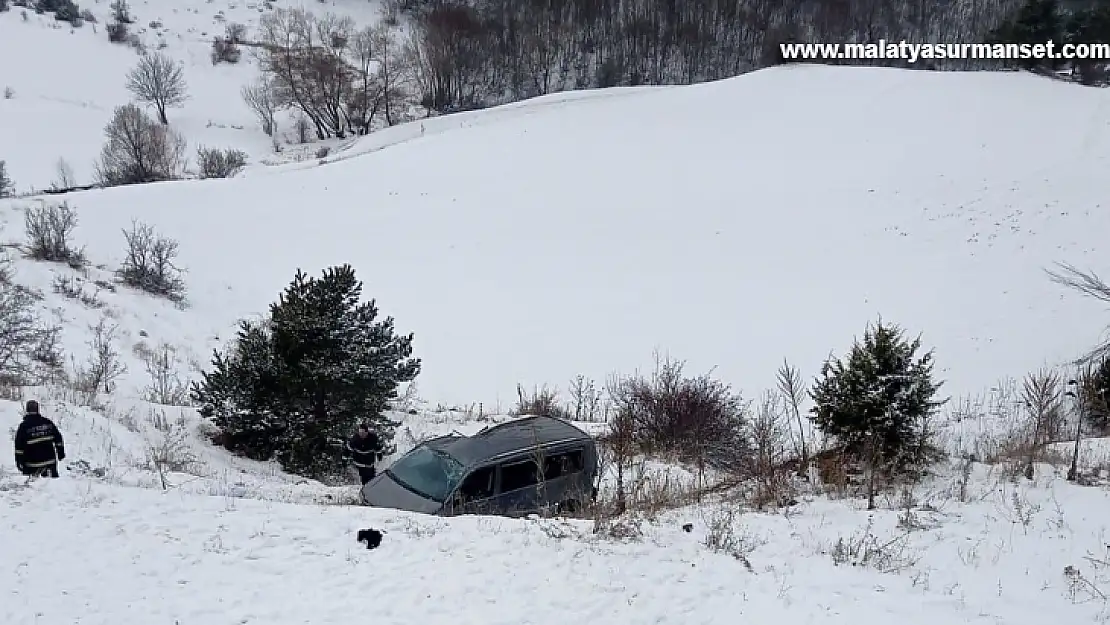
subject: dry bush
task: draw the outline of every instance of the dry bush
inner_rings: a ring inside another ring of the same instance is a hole
[[[873,532],[873,518],[869,517],[868,522],[863,531],[847,537],[840,536],[830,552],[833,562],[837,565],[847,564],[852,566],[869,567],[884,573],[898,572],[914,566],[921,557],[909,551],[908,544],[908,532],[889,539],[881,540]]]
[[[52,291],[67,298],[75,300],[90,308],[102,308],[105,304],[99,298],[99,287],[96,287],[91,293],[85,290],[85,282],[73,276],[67,276],[60,274],[56,274],[52,280]]]
[[[638,448],[643,453],[668,455],[696,466],[703,472],[706,467],[741,474],[749,469],[752,455],[748,430],[748,406],[727,384],[713,379],[708,374],[691,378],[683,375],[683,364],[669,359],[657,359],[656,368],[649,380],[639,376],[615,377],[608,385],[609,398],[615,417],[623,420]]]
[[[736,526],[737,511],[731,508],[723,508],[715,512],[707,522],[707,532],[704,543],[707,548],[713,551],[729,555],[741,562],[749,572],[754,570],[748,557],[760,546],[767,542],[745,532],[738,532]]]
[[[89,326],[90,337],[86,344],[91,349],[84,365],[75,365],[74,386],[76,390],[90,394],[103,393],[109,394],[115,391],[117,379],[125,373],[127,369],[114,345],[117,335],[118,325],[110,324],[108,316],[104,316],[94,325]]]
[[[243,151],[229,148],[223,150],[216,148],[207,148],[202,146],[197,151],[197,161],[200,179],[227,178],[232,177],[244,168],[247,163],[247,157]]]
[[[159,475],[163,489],[168,489],[166,474],[170,472],[189,473],[195,472],[198,459],[191,447],[187,424],[183,415],[171,422],[165,417],[165,413],[160,411],[151,411],[150,420],[157,433],[146,442],[146,469],[156,471]]]
[[[25,234],[27,238],[25,253],[29,258],[40,261],[64,263],[77,270],[87,264],[83,250],[73,247],[72,238],[78,222],[76,211],[65,201],[59,204],[43,203],[27,208],[25,214]]]
[[[133,222],[131,231],[123,230],[127,248],[123,263],[116,273],[118,278],[126,285],[177,303],[183,302],[185,297],[185,284],[181,276],[182,272],[174,263],[178,253],[178,244],[175,240],[159,235],[152,226],[139,222]]]
[[[140,342],[135,347],[135,353],[143,362],[150,381],[143,391],[143,399],[154,404],[177,406],[186,406],[190,404],[189,399],[188,385],[177,375],[177,368],[178,360],[175,348],[165,342],[152,349]]]
[[[569,393],[571,400],[568,410],[568,414],[574,421],[600,422],[604,420],[603,392],[593,380],[579,374],[570,382]]]
[[[115,108],[112,120],[105,128],[106,142],[102,149],[100,158],[95,167],[94,174],[99,184],[106,187],[164,181],[178,178],[184,164],[186,144],[185,139],[175,132],[151,119],[138,107],[132,103]]]
[[[238,45],[238,42],[226,36],[217,36],[213,38],[210,57],[213,65],[222,63],[237,64],[241,58],[241,50]]]
[[[510,414],[514,416],[521,416],[526,415],[552,417],[563,419],[571,418],[567,411],[559,402],[557,390],[546,387],[535,388],[530,395],[524,390],[523,386],[518,384],[517,388],[518,396],[518,403]]]

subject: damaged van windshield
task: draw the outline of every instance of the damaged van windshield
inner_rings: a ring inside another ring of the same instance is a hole
[[[453,490],[463,476],[464,468],[462,464],[447,454],[424,446],[419,446],[395,462],[386,472],[397,483],[420,496],[442,503]]]

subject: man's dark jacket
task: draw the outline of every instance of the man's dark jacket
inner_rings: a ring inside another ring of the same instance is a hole
[[[64,443],[61,433],[52,421],[39,414],[26,414],[17,429],[15,439],[15,456],[17,468],[24,474],[37,474],[49,469],[56,469],[57,461],[65,459]]]
[[[365,469],[372,468],[382,452],[382,447],[378,435],[371,430],[366,437],[361,437],[357,434],[348,441],[347,448],[348,454],[356,468],[361,469]]]

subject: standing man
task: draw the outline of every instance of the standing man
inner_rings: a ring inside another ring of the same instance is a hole
[[[360,476],[361,483],[364,485],[376,476],[375,462],[382,458],[382,447],[379,436],[364,423],[360,424],[356,433],[347,444],[347,451]]]
[[[53,422],[40,414],[38,401],[30,399],[26,404],[24,417],[17,429],[14,443],[16,464],[19,471],[28,476],[59,478],[57,462],[65,459],[64,445],[62,436]]]

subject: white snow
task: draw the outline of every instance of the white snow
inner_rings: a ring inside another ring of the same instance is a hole
[[[694,87],[605,92],[579,99],[548,98],[502,110],[439,118],[434,131],[323,166],[216,181],[183,181],[68,195],[84,220],[76,235],[95,261],[112,265],[120,258],[121,229],[139,217],[179,240],[193,307],[174,325],[193,334],[223,337],[238,318],[262,312],[299,267],[314,274],[330,264],[352,262],[385,315],[394,315],[399,332],[415,332],[415,351],[425,362],[419,385],[428,401],[508,407],[518,385],[560,384],[579,373],[596,378],[649,365],[656,347],[688,362],[691,371],[715,371],[751,396],[770,385],[784,356],[811,376],[831,350],[840,354],[878,315],[902,325],[933,348],[948,394],[979,392],[1000,378],[1077,357],[1101,330],[1103,308],[1050,282],[1043,270],[1059,260],[1097,268],[1096,248],[1106,227],[1101,170],[1106,151],[1105,92],[1019,74],[927,73],[872,69],[785,67]],[[1042,127],[1024,123],[1047,109],[1059,113],[1060,123]],[[386,131],[402,136],[429,121]],[[362,141],[379,148],[384,142],[373,134]]]
[[[178,623],[497,623],[730,624],[739,621],[874,624],[1105,622],[1110,588],[1108,490],[1065,483],[1061,467],[1039,466],[1036,481],[1012,480],[1002,467],[977,464],[962,486],[959,467],[943,465],[906,500],[892,492],[870,513],[860,503],[811,492],[785,511],[725,517],[715,499],[619,521],[640,526],[640,539],[616,540],[587,520],[439,519],[353,506],[354,487],[327,487],[212,447],[194,410],[146,402],[142,348],[172,347],[180,381],[193,380],[241,317],[262,314],[299,267],[314,275],[330,264],[350,262],[400,332],[414,332],[421,402],[400,413],[399,453],[427,437],[456,430],[467,435],[506,416],[520,382],[525,388],[649,366],[655,348],[687,361],[691,372],[713,371],[750,397],[770,385],[784,356],[812,377],[829,351],[840,353],[880,314],[934,346],[946,394],[985,393],[998,379],[1073,359],[1098,338],[1106,316],[1101,306],[1051,284],[1042,270],[1059,260],[1098,271],[1107,217],[1108,93],[1021,74],[939,73],[809,66],[775,68],[699,87],[618,89],[555,95],[496,109],[417,121],[353,140],[331,142],[327,159],[310,158],[317,144],[275,155],[237,94],[255,74],[247,54],[240,66],[211,66],[207,52],[220,20],[255,23],[258,5],[152,1],[132,7],[147,43],[184,61],[192,98],[169,118],[192,144],[245,149],[253,165],[234,179],[167,183],[0,202],[3,243],[22,243],[23,211],[34,202],[67,200],[82,217],[76,236],[94,265],[87,272],[15,258],[16,282],[41,293],[41,312],[62,322],[64,346],[77,365],[87,356],[91,325],[102,319],[117,327],[114,343],[129,368],[114,394],[90,398],[62,388],[0,389],[0,430],[14,433],[22,400],[37,397],[67,435],[64,479],[28,482],[16,475],[9,451],[0,460],[0,623]],[[102,25],[58,29],[49,16],[0,14],[0,56],[32,59],[0,68],[0,91],[11,86],[14,96],[0,101],[0,152],[21,192],[49,187],[59,156],[87,183],[112,108],[127,101],[123,78],[137,55],[106,40],[107,2],[89,5]],[[141,218],[179,241],[190,303],[184,309],[122,288],[107,291],[130,221]],[[1010,434],[1004,420],[978,415],[942,428],[951,452],[977,452]],[[652,460],[630,477],[643,490],[686,487],[695,475]],[[92,308],[53,291],[56,275],[77,281],[99,304]],[[1102,439],[1083,444],[1080,465],[1105,471],[1110,446]],[[148,456],[168,448],[189,466],[160,477]],[[304,3],[370,20],[377,3]],[[387,530],[381,549],[368,552],[353,539],[363,526]],[[837,546],[867,548],[836,565]],[[1052,450],[1070,460],[1070,443]]]

